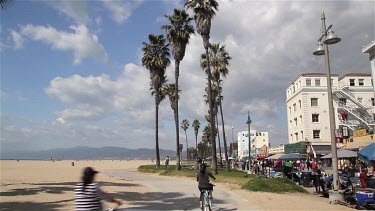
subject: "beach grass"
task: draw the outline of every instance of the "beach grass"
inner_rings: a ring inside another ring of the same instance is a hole
[[[286,178],[261,178],[257,177],[259,178],[254,178],[249,180],[247,183],[242,186],[242,189],[253,191],[267,192],[278,193],[290,193],[294,192],[303,193],[307,193],[307,191],[301,187],[295,184],[296,183],[291,180]]]
[[[294,192],[303,193],[307,193],[307,191],[297,185],[292,181],[288,179],[284,178],[261,178],[254,175],[250,175],[245,172],[233,169],[229,172],[224,168],[219,167],[218,170],[219,174],[214,176],[217,178],[214,182],[231,184],[238,185],[244,190],[261,192],[282,193],[290,193]],[[198,171],[195,169],[189,169],[190,165],[181,165],[181,171],[175,170],[176,166],[174,165],[170,165],[167,171],[164,166],[159,166],[161,167],[157,169],[155,165],[143,165],[138,167],[138,171],[148,173],[152,173],[167,176],[195,177]],[[212,172],[209,165],[208,170]]]

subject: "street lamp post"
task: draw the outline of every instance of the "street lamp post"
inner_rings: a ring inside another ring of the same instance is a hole
[[[250,115],[248,111],[248,118],[246,123],[248,126],[248,141],[249,157],[249,170],[250,174],[252,172],[251,169],[251,139],[250,126],[252,122],[250,118]]]
[[[339,189],[338,176],[338,170],[337,151],[335,131],[335,122],[333,105],[332,90],[331,78],[330,67],[329,55],[328,46],[329,45],[337,43],[341,41],[341,39],[337,37],[331,29],[332,25],[329,26],[327,30],[326,26],[325,17],[324,11],[321,16],[322,24],[323,28],[323,32],[322,36],[318,39],[318,48],[313,54],[317,56],[321,55],[325,55],[326,72],[327,84],[328,99],[329,113],[330,126],[331,148],[332,155],[333,175],[333,189],[336,193]],[[323,40],[323,45],[322,42],[322,38]]]

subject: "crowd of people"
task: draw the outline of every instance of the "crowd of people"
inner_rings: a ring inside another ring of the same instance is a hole
[[[253,174],[260,175],[267,177],[271,177],[278,174],[273,173],[276,172],[282,172],[281,176],[289,178],[296,181],[296,182],[300,182],[302,172],[306,172],[306,174],[311,173],[311,180],[313,185],[317,193],[325,193],[327,188],[331,188],[331,184],[333,179],[332,175],[328,175],[325,171],[321,170],[328,165],[320,160],[313,159],[299,160],[276,160],[265,159],[251,160],[252,161],[246,160],[232,160],[232,167],[242,170],[251,170]],[[375,168],[370,166],[365,162],[358,159],[352,159],[350,160],[344,160],[340,163],[338,167],[340,172],[348,177],[355,177],[359,179],[361,187],[364,188],[369,187],[366,183],[366,179],[374,174],[373,169]],[[371,172],[367,171],[372,168]]]

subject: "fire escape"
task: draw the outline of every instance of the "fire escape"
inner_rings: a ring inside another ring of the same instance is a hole
[[[339,116],[339,126],[344,126],[348,128],[353,131],[364,127],[368,128],[372,128],[374,125],[374,120],[370,111],[368,110],[372,108],[370,108],[365,106],[362,102],[358,100],[355,96],[349,89],[346,85],[345,87],[333,87],[333,92],[339,99],[337,105]],[[345,112],[346,116],[344,117],[340,114],[344,114]],[[345,99],[345,101],[340,101],[340,99]]]

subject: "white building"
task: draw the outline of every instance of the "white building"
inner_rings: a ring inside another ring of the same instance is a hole
[[[257,133],[256,130],[250,130],[251,146],[251,156],[254,157],[257,155],[259,150],[264,146],[268,147],[269,145],[269,137],[268,132],[261,132]],[[237,134],[238,148],[238,155],[240,159],[245,156],[249,156],[248,139],[248,131],[242,131]]]
[[[375,81],[375,40],[373,41],[362,49],[363,54],[364,53],[368,53],[369,54],[369,58],[370,64],[372,71],[372,80]],[[374,88],[374,94],[375,92],[375,86],[373,86]],[[373,113],[375,113],[374,111],[373,109]]]
[[[330,131],[326,74],[322,73],[306,73],[299,76],[294,82],[290,84],[286,90],[286,95],[289,143],[296,143],[302,141],[309,141],[316,150],[325,150],[329,149],[330,143]],[[336,135],[338,142],[342,141],[343,138],[349,138],[354,130],[361,128],[369,129],[373,126],[372,109],[374,102],[373,86],[370,74],[364,73],[349,73],[340,78],[335,74],[331,74],[332,88]]]
[[[269,154],[281,154],[285,152],[283,143],[282,145],[281,145],[274,147],[270,147],[268,151]]]

